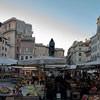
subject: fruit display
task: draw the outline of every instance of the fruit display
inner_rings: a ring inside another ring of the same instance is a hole
[[[30,86],[25,86],[21,88],[23,96],[39,96],[44,94],[43,87],[44,86],[38,86],[28,85]]]
[[[30,86],[26,86],[21,88],[23,96],[38,96],[38,94],[36,88],[34,86],[28,85]]]
[[[25,85],[23,86],[19,84],[8,84],[4,83],[6,84],[0,84],[0,96],[13,96],[11,95],[16,96],[17,95],[30,96],[39,96],[44,95],[44,86],[42,85],[31,85],[33,84],[29,85]]]
[[[44,85],[37,85],[35,86],[38,92],[38,94],[39,96],[44,95]]]
[[[87,100],[88,99],[88,95],[83,95],[82,99],[80,100]]]
[[[9,94],[11,91],[8,87],[0,87],[0,94]]]
[[[89,95],[84,95],[81,100],[100,100],[100,96],[98,95],[91,95],[87,96]]]
[[[96,95],[92,95],[88,97],[88,100],[100,100],[100,96]]]

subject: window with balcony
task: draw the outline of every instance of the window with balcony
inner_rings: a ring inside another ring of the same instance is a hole
[[[17,52],[19,52],[19,47],[17,47]]]
[[[30,56],[30,60],[32,57],[33,56]]]
[[[79,51],[81,51],[81,48],[79,48]]]
[[[2,42],[2,37],[0,37],[0,42]]]
[[[97,58],[99,58],[99,53],[97,53]]]
[[[7,51],[7,48],[5,48],[5,51]]]
[[[17,54],[16,53],[16,58],[19,59],[19,55]]]
[[[7,41],[5,41],[5,44],[7,44]]]
[[[3,56],[4,56],[3,52],[2,55]]]
[[[21,60],[24,60],[23,57],[24,56],[21,56]]]
[[[79,58],[79,62],[81,62],[81,58]]]
[[[28,56],[26,56],[25,59],[28,59]]]
[[[3,42],[4,44],[4,39]]]
[[[2,50],[4,50],[4,47],[2,47]]]
[[[81,52],[80,54],[79,52],[79,56],[82,56]]]
[[[29,52],[29,48],[25,48],[25,52],[28,53]]]

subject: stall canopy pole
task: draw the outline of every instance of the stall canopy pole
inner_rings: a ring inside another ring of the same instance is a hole
[[[46,87],[46,78],[45,74],[46,76],[45,68],[45,64],[43,64],[44,68],[44,77],[45,75],[44,79],[45,77],[44,82],[44,100],[46,100],[46,89],[45,91]]]

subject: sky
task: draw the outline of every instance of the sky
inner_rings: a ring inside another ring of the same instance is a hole
[[[0,0],[0,21],[3,22],[13,17],[17,17],[16,18],[26,22],[27,23],[32,24],[33,36],[34,37],[36,38],[36,43],[43,43],[44,45],[48,45],[51,38],[53,38],[55,42],[55,47],[58,48],[63,48],[65,51],[65,57],[67,54],[68,48],[72,45],[74,41],[85,41],[86,38],[89,39],[94,35],[96,34],[97,25],[96,24],[97,19],[100,15],[100,0]]]

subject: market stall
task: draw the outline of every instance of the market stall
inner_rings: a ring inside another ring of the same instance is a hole
[[[2,84],[0,84],[0,96],[12,97],[21,96],[30,96],[39,97],[43,97],[44,95],[44,85],[37,85],[29,84],[31,85],[17,83],[17,84],[6,83],[6,82]]]
[[[13,85],[9,83],[2,83],[4,84],[0,84],[0,96],[11,96],[13,93]]]
[[[62,64],[61,65],[66,63],[66,59],[64,58],[55,57],[47,56],[43,56],[39,57],[36,57],[32,59],[28,60],[19,61],[18,64],[24,66],[34,66],[38,68],[39,68],[39,77],[41,75],[41,69],[43,69],[42,73],[43,72],[42,74],[45,75],[46,75],[46,66],[49,65],[56,65],[60,64],[58,65]],[[45,91],[46,80],[45,76],[43,80],[42,78],[42,81],[45,81],[43,83],[44,85],[44,89]],[[46,100],[46,93],[44,90],[44,98]],[[41,79],[39,79],[39,83],[40,83]],[[42,67],[41,68],[41,66],[42,66]]]

